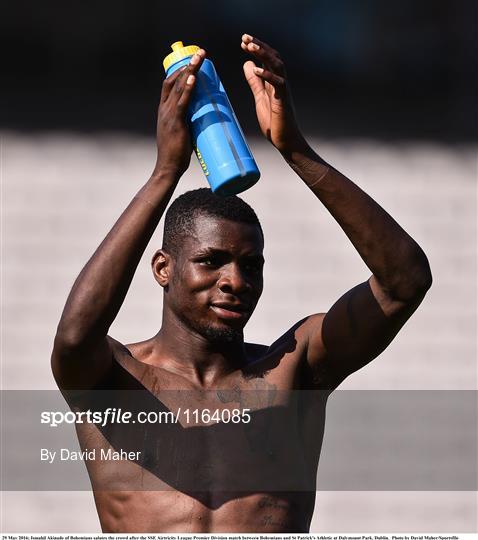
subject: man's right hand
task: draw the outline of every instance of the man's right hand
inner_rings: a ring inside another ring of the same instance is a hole
[[[196,75],[206,55],[205,50],[201,49],[191,58],[189,65],[175,72],[166,79],[163,84],[160,103],[158,111],[157,134],[157,140],[158,154],[154,174],[165,173],[171,173],[179,178],[187,169],[189,165],[192,151],[191,138],[186,116],[188,107],[196,80]]]

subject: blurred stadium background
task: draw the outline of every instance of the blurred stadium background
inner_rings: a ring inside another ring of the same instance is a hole
[[[163,74],[162,61],[172,42],[179,39],[205,47],[216,65],[262,171],[262,180],[243,196],[257,210],[266,234],[266,283],[264,295],[245,337],[267,343],[307,313],[326,310],[340,294],[369,275],[367,269],[333,220],[268,145],[259,138],[250,94],[240,69],[245,57],[239,46],[241,33],[257,35],[277,48],[286,60],[300,122],[318,152],[378,200],[423,247],[431,262],[435,283],[421,308],[380,358],[342,384],[344,389],[476,390],[476,211],[477,147],[476,6],[472,2],[418,1],[270,1],[184,2],[174,6],[152,1],[137,3],[118,1],[33,4],[20,0],[5,7],[0,22],[2,51],[7,51],[2,63],[1,103],[2,325],[1,372],[3,389],[54,389],[49,363],[52,340],[65,298],[79,270],[152,169],[155,155],[154,133],[156,108]],[[472,492],[319,492],[311,532],[476,532],[476,494]],[[0,532],[97,532],[99,527],[91,493],[37,492],[2,492]],[[120,315],[110,333],[124,342],[150,337],[160,324],[161,296],[150,275],[149,258],[162,239],[158,230],[145,254]],[[206,184],[194,159],[176,194]]]

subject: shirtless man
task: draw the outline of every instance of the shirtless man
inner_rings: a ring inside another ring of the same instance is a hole
[[[164,245],[152,258],[152,271],[163,291],[163,321],[158,334],[148,340],[126,346],[106,335],[121,306],[141,257],[183,173],[188,169],[192,150],[185,115],[205,51],[199,51],[183,71],[172,74],[163,84],[157,123],[157,161],[152,176],[133,199],[79,275],[71,291],[58,326],[52,358],[53,374],[72,408],[85,409],[92,406],[84,396],[105,392],[105,406],[179,412],[179,408],[240,411],[239,423],[180,418],[177,424],[113,426],[77,425],[81,448],[139,451],[136,457],[119,461],[87,461],[101,524],[104,532],[308,532],[314,505],[316,473],[320,450],[326,398],[346,377],[380,355],[418,306],[432,283],[428,262],[421,248],[376,202],[314,152],[303,137],[296,122],[283,63],[278,53],[261,40],[244,34],[241,46],[262,68],[249,60],[243,68],[254,97],[257,115],[262,132],[341,227],[372,273],[370,279],[345,293],[328,312],[306,316],[270,346],[244,343],[243,329],[262,293],[263,233],[253,211],[238,198],[222,199],[202,190],[182,196],[166,219]]]

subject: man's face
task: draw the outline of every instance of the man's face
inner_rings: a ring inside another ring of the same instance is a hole
[[[194,234],[185,238],[180,251],[172,262],[171,273],[165,300],[178,319],[187,327],[213,342],[232,342],[243,339],[242,331],[255,308],[263,289],[263,239],[259,226],[246,224],[208,216],[200,215],[196,218]]]

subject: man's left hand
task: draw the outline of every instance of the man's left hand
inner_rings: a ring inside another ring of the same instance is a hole
[[[288,154],[295,150],[303,148],[306,144],[297,124],[291,96],[287,82],[285,66],[278,52],[267,44],[245,33],[242,37],[241,48],[251,54],[257,62],[262,63],[263,67],[258,67],[251,59],[244,64],[244,74],[254,96],[257,116],[262,133],[281,153]]]

